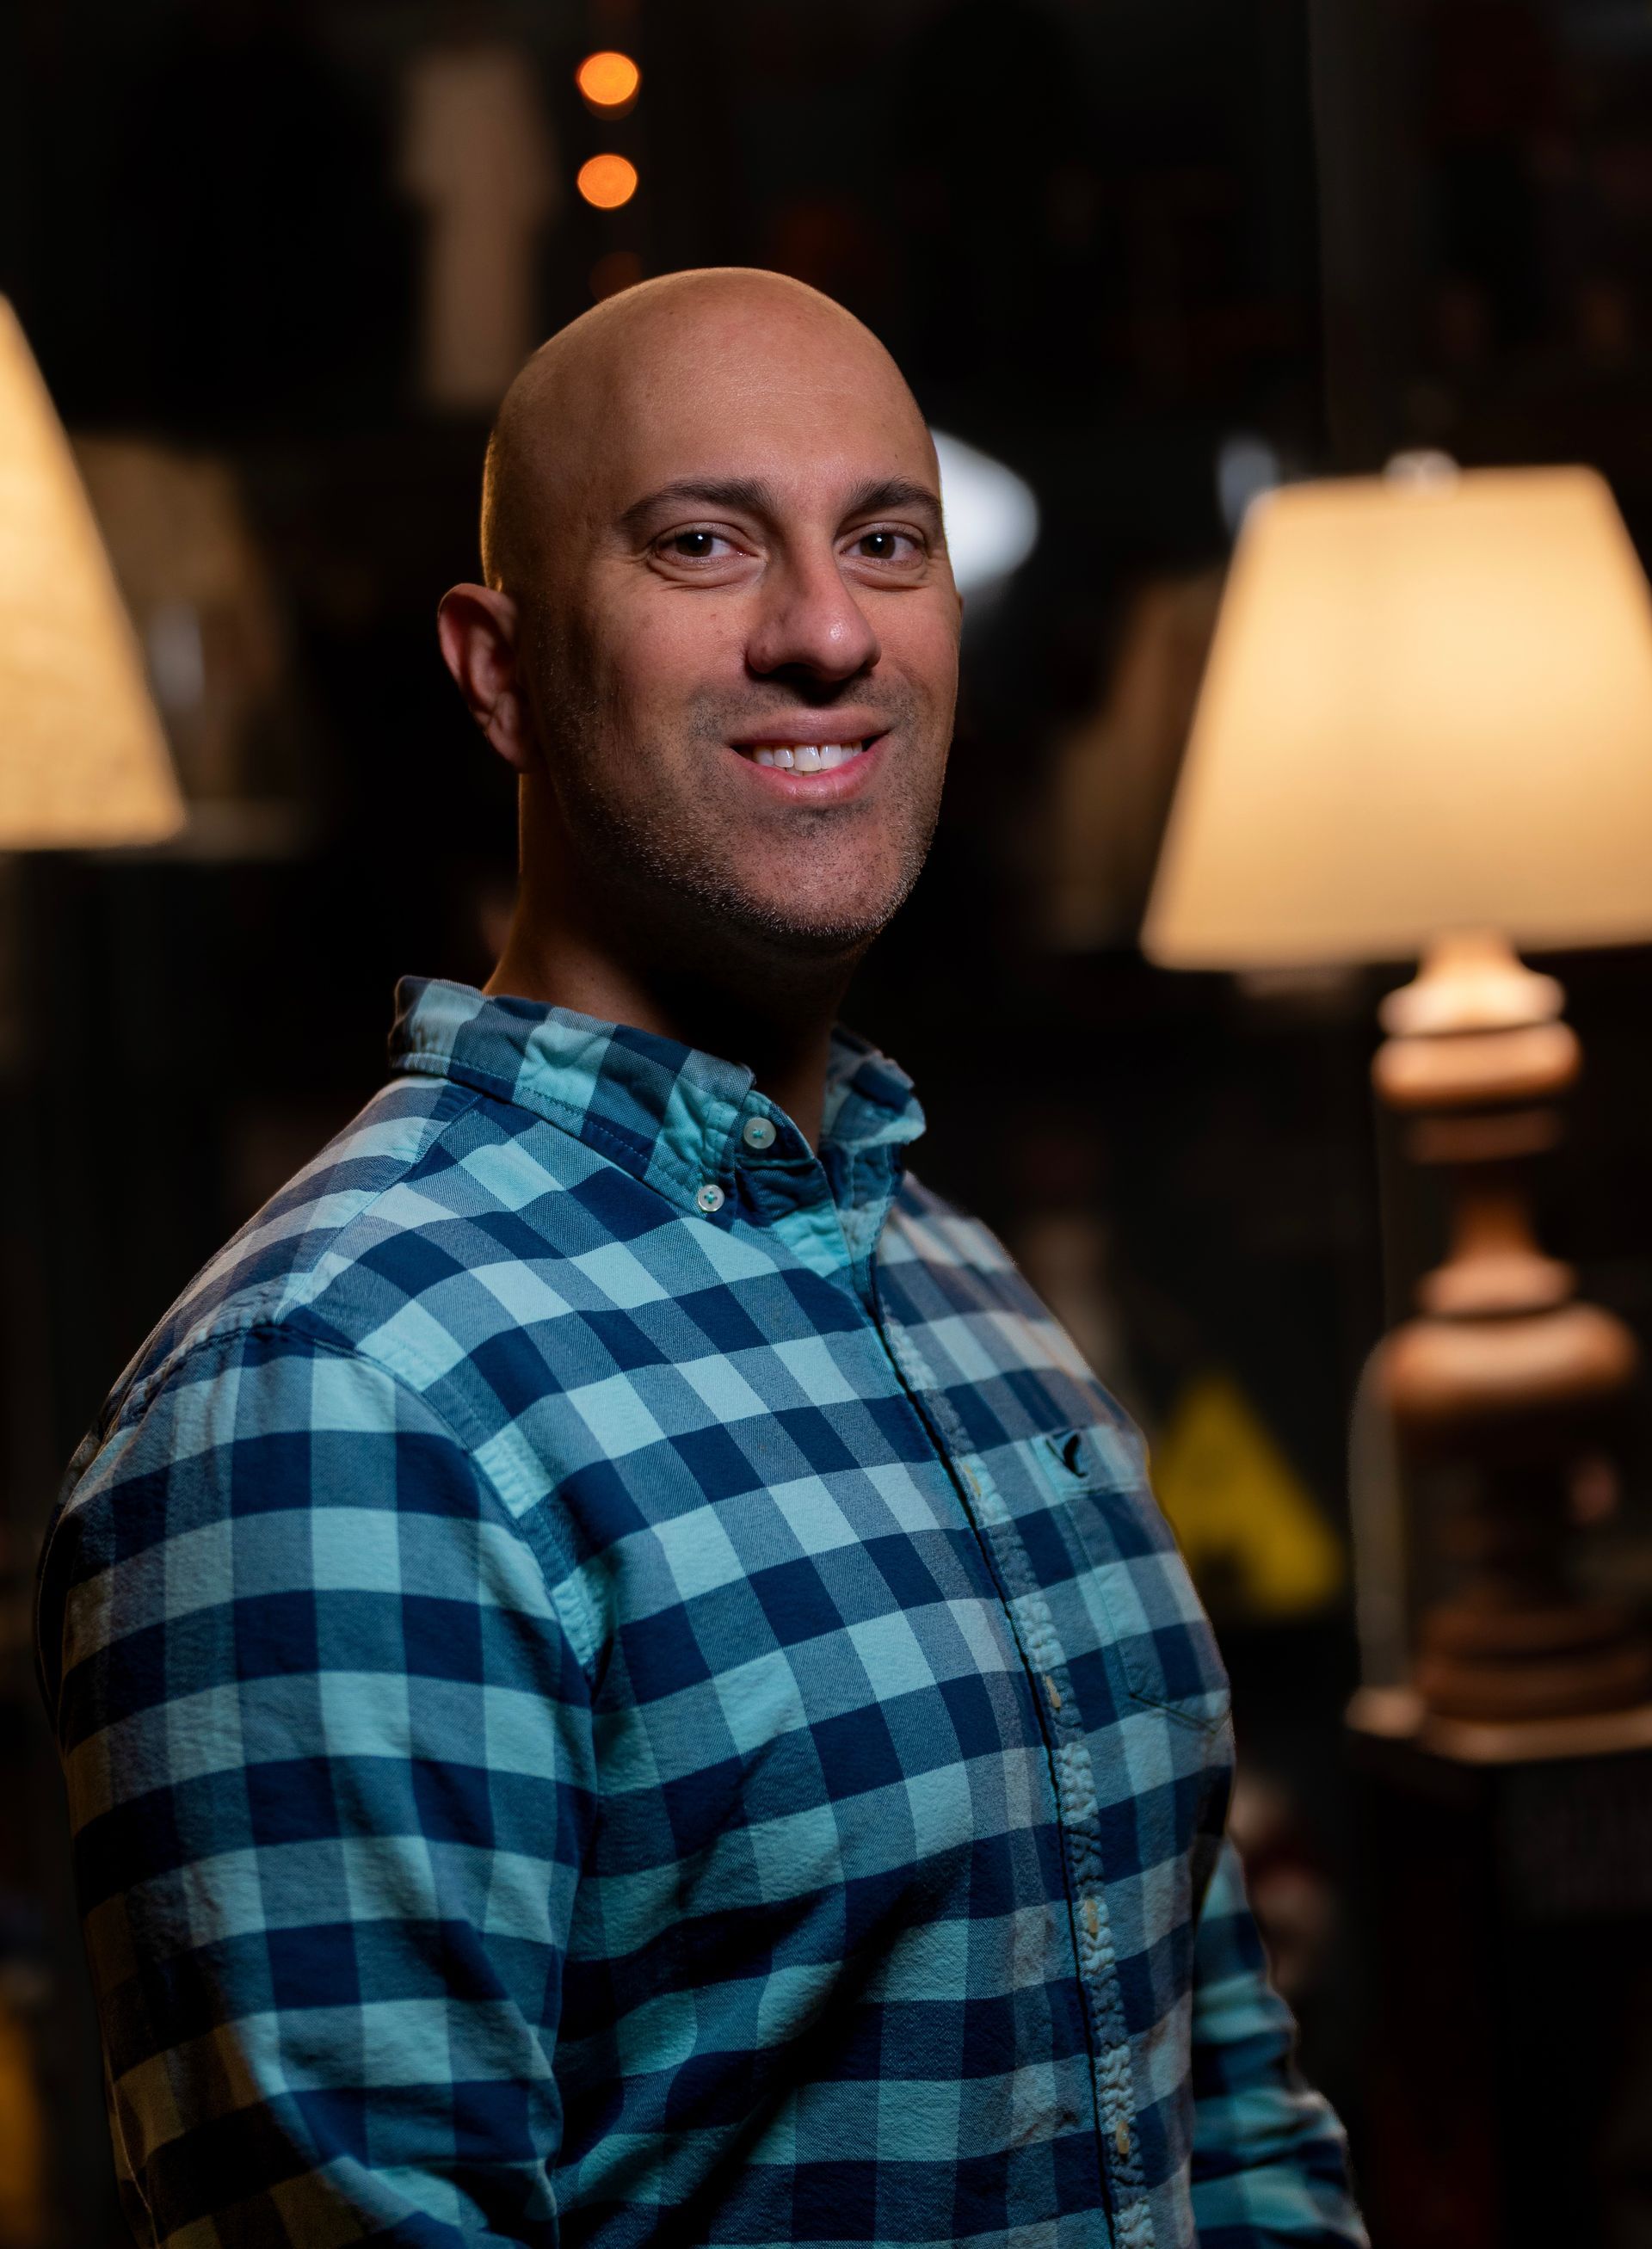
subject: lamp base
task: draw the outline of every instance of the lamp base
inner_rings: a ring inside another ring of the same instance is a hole
[[[1629,1708],[1652,1696],[1652,1648],[1625,1613],[1607,1605],[1566,1601],[1497,1609],[1466,1600],[1442,1604],[1425,1618],[1414,1676],[1428,1709],[1440,1716],[1498,1723],[1584,1716]]]
[[[1573,1471],[1600,1443],[1637,1372],[1638,1350],[1627,1327],[1612,1314],[1574,1299],[1571,1269],[1542,1255],[1532,1232],[1525,1166],[1559,1136],[1551,1103],[1578,1073],[1578,1042],[1560,1019],[1560,987],[1525,969],[1495,933],[1448,936],[1428,951],[1417,980],[1384,1004],[1383,1021],[1393,1035],[1375,1058],[1374,1082],[1388,1106],[1411,1119],[1411,1155],[1447,1173],[1450,1202],[1449,1254],[1418,1290],[1423,1314],[1398,1329],[1383,1347],[1380,1378],[1405,1455],[1415,1468],[1444,1468],[1459,1496],[1437,1514],[1438,1544],[1461,1572],[1461,1591],[1423,1617],[1414,1680],[1428,1709],[1444,1717],[1511,1724],[1626,1709],[1652,1696],[1652,1645],[1625,1611],[1576,1598],[1567,1582]]]

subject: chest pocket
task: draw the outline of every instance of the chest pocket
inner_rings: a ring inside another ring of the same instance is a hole
[[[1095,1573],[1126,1684],[1132,1696],[1202,1728],[1215,1729],[1231,1707],[1229,1684],[1215,1640],[1168,1525],[1153,1499],[1137,1450],[1119,1430],[1098,1425],[1058,1431],[1033,1439],[1032,1448],[1044,1481],[1059,1503],[1068,1510]]]

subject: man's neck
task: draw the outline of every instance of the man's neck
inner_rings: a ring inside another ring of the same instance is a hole
[[[649,1032],[751,1068],[759,1089],[788,1116],[813,1146],[821,1138],[831,1028],[849,977],[849,969],[815,977],[781,973],[741,980],[737,989],[726,975],[715,978],[688,969],[623,961],[566,927],[531,926],[518,914],[498,966],[485,987],[489,994],[525,998]]]

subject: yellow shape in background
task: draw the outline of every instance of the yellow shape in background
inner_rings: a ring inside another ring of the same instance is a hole
[[[1299,1616],[1325,1606],[1341,1592],[1346,1571],[1343,1549],[1311,1495],[1236,1381],[1224,1373],[1200,1376],[1184,1390],[1153,1452],[1153,1484],[1159,1503],[1174,1531],[1193,1576],[1212,1606],[1262,1620]]]

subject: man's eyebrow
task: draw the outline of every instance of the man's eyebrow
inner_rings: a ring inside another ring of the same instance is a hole
[[[661,509],[679,505],[726,508],[732,511],[771,515],[778,512],[778,499],[772,486],[759,478],[690,478],[670,482],[642,498],[624,510],[618,521],[626,533],[638,533]]]
[[[857,517],[911,508],[928,516],[938,527],[941,518],[941,503],[939,496],[932,488],[912,479],[895,478],[864,485],[854,497],[844,512],[846,517]]]
[[[678,506],[713,507],[773,518],[781,512],[781,504],[773,486],[761,478],[690,478],[670,482],[631,504],[619,517],[620,527],[628,534],[638,534],[662,510]],[[919,511],[939,526],[941,515],[940,499],[930,487],[911,479],[894,477],[865,485],[855,492],[843,512],[846,519],[904,508]]]

